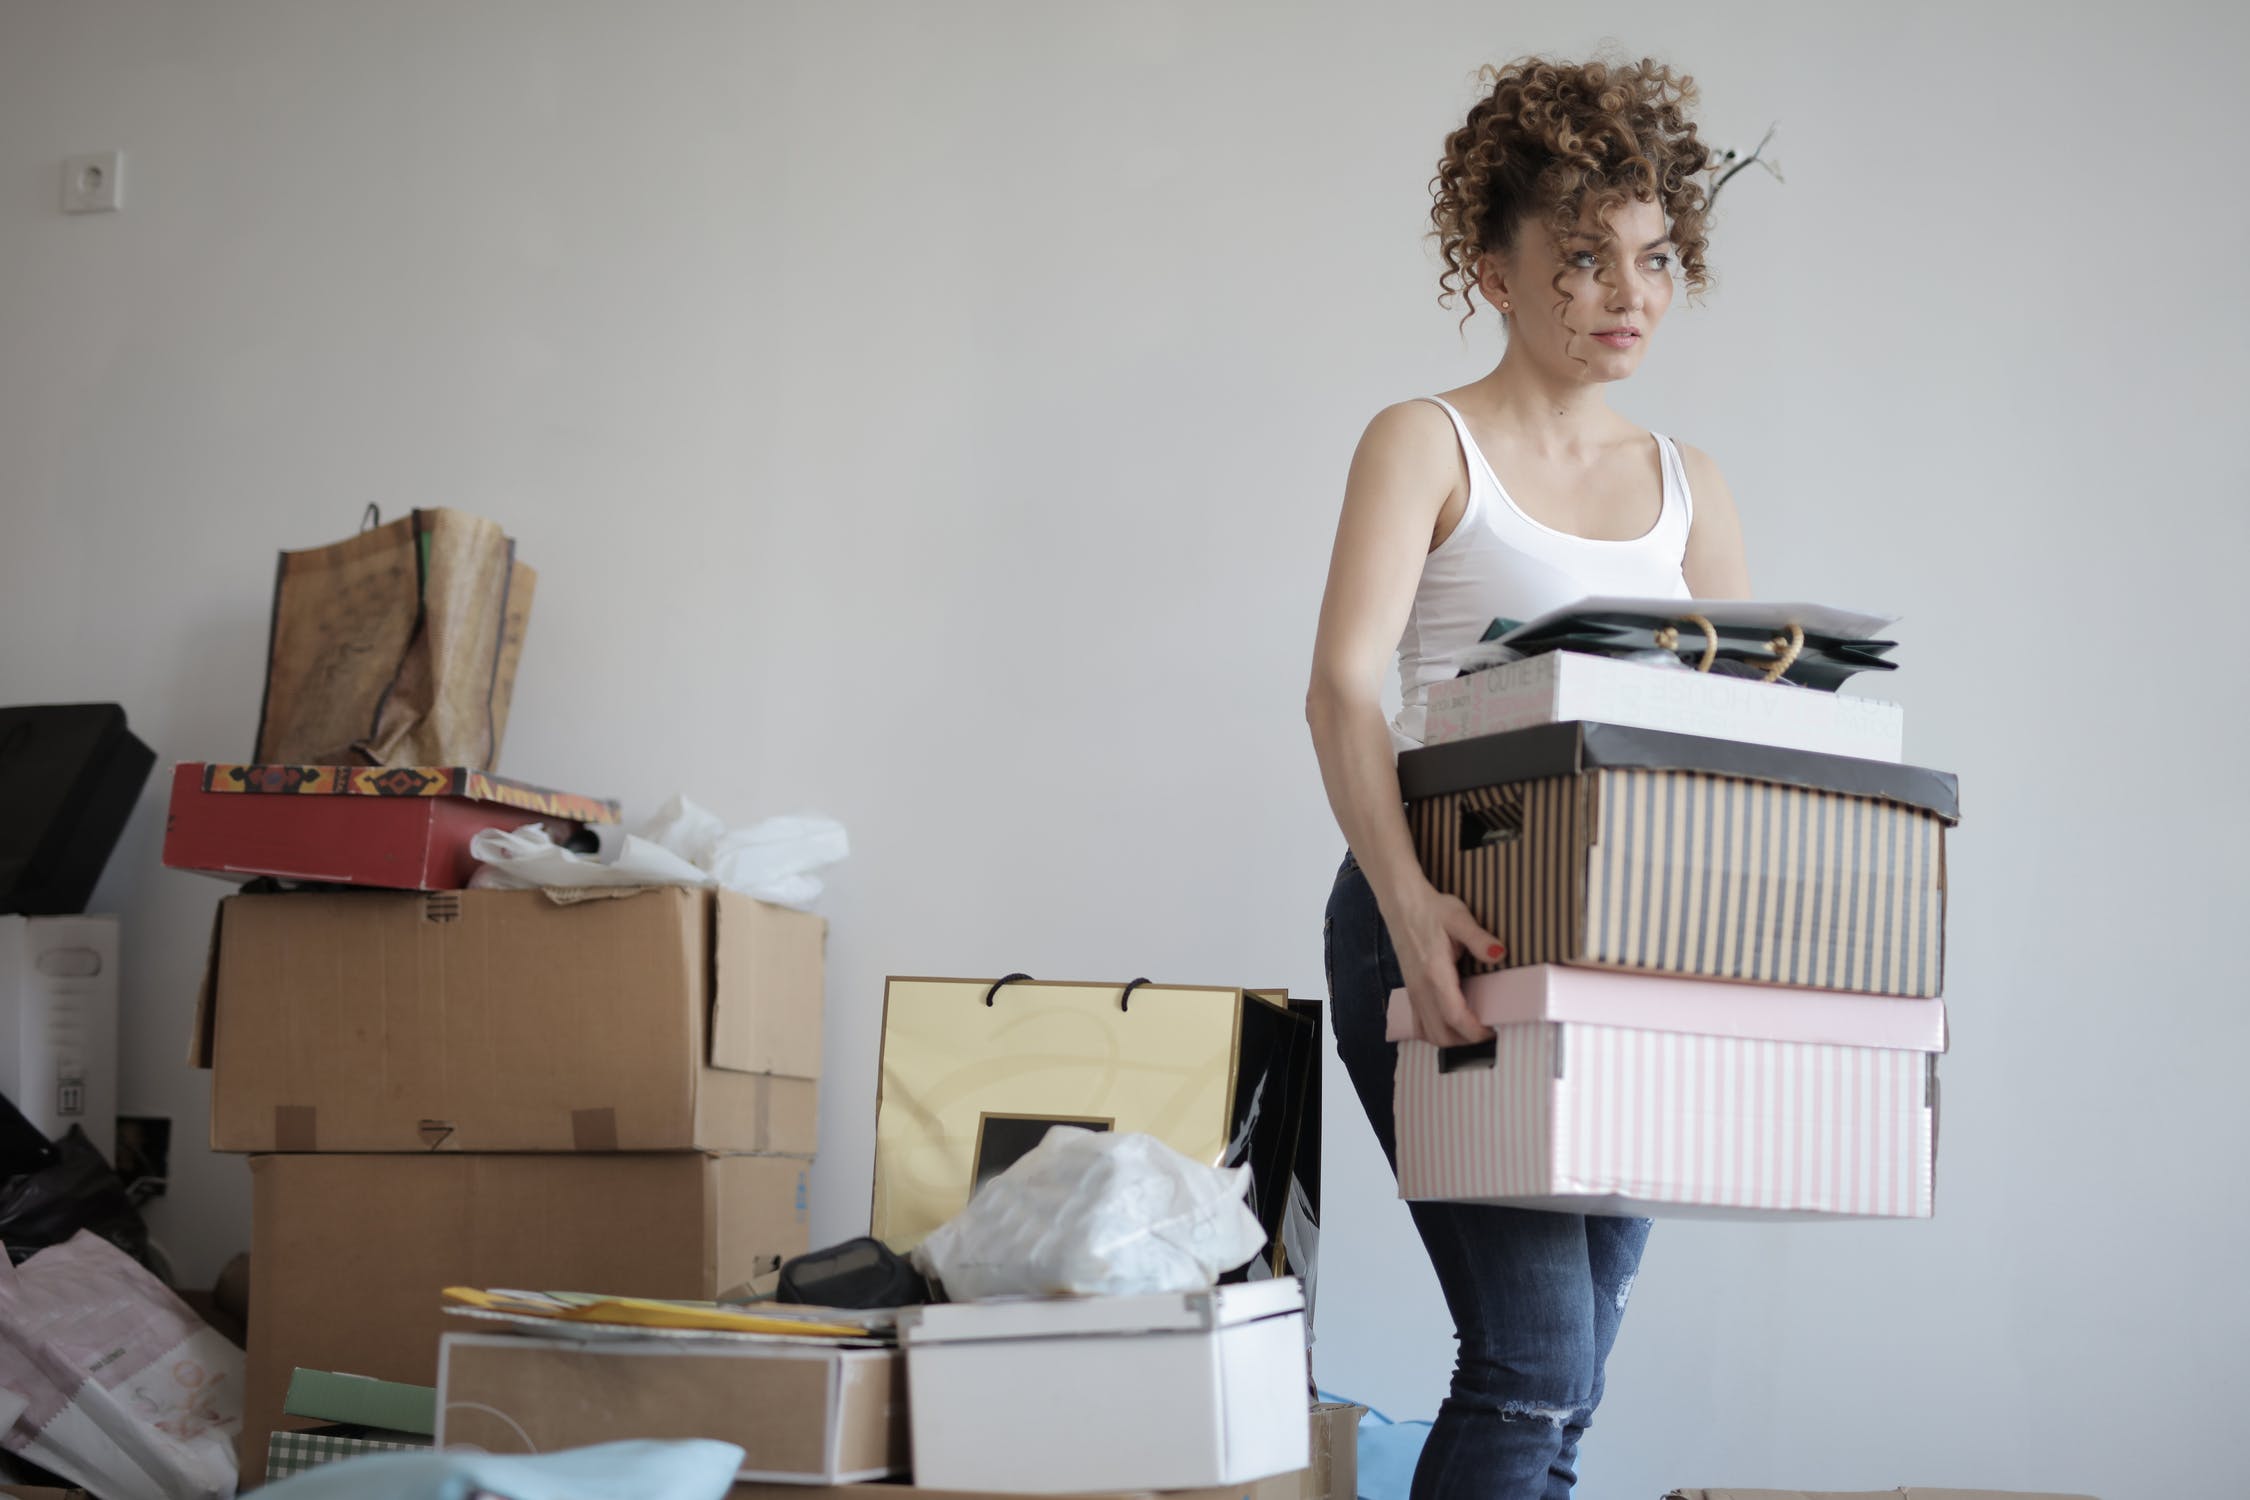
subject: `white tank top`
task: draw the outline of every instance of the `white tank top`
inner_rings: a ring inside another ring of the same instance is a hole
[[[1398,749],[1412,748],[1422,742],[1429,686],[1457,675],[1457,656],[1478,641],[1497,616],[1524,621],[1592,596],[1690,598],[1682,567],[1693,516],[1690,492],[1677,446],[1667,437],[1655,434],[1662,475],[1662,508],[1651,530],[1631,540],[1595,540],[1552,529],[1531,518],[1512,500],[1476,444],[1459,410],[1439,397],[1427,397],[1450,416],[1465,457],[1470,485],[1465,511],[1445,542],[1428,555],[1398,650],[1403,707],[1391,726]]]

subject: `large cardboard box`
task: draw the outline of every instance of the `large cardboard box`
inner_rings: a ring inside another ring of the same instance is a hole
[[[1318,1016],[1293,1009],[1285,992],[1177,985],[1042,982],[1018,974],[1002,980],[893,977],[887,982],[878,1091],[871,1233],[903,1254],[960,1211],[977,1188],[1025,1154],[1055,1125],[1150,1133],[1196,1161],[1252,1168],[1252,1205],[1274,1240],[1266,1268],[1283,1273],[1301,1131],[1318,1066]]]
[[[918,1485],[880,1482],[834,1486],[810,1491],[801,1486],[763,1481],[741,1481],[729,1489],[729,1500],[992,1500],[995,1492],[946,1490]],[[1162,1491],[1142,1490],[1071,1492],[1067,1500],[1307,1500],[1302,1474],[1283,1474],[1247,1483]],[[1064,1500],[1060,1493],[1047,1497],[1011,1496],[1011,1500]]]
[[[817,1141],[824,921],[726,892],[660,888],[561,905],[537,891],[295,893],[233,896],[220,904],[192,1062],[213,1068],[212,1148],[224,1151],[711,1151],[812,1154]]]
[[[1076,1494],[1070,1500],[1357,1500],[1356,1427],[1368,1408],[1342,1403],[1317,1403],[1311,1408],[1312,1463],[1305,1469],[1241,1484],[1185,1490],[1112,1492],[1096,1496]],[[896,1483],[838,1485],[820,1490],[821,1500],[986,1500],[985,1496]],[[745,1481],[733,1486],[729,1500],[813,1500],[802,1487]]]
[[[1397,764],[1419,859],[1434,886],[1460,898],[1508,950],[1497,965],[1475,954],[1475,969],[1557,963],[1912,997],[1941,994],[1945,897],[1944,834],[1958,818],[1958,788],[1952,775],[1913,767],[1591,722],[1572,722],[1405,752]]]
[[[1818,1492],[1759,1489],[1682,1489],[1669,1492],[1666,1500],[2095,1500],[2091,1496],[2024,1492],[1920,1487],[1908,1487],[1876,1492]]]
[[[478,831],[543,825],[558,844],[567,841],[586,823],[615,823],[619,817],[617,803],[538,787],[464,767],[238,765],[189,763],[175,767],[163,857],[169,867],[239,879],[260,877],[405,890],[457,890],[466,887],[478,865],[469,845]]]
[[[1311,1449],[1301,1288],[1284,1278],[1193,1292],[1117,1297],[1014,1299],[902,1309],[898,1334],[906,1353],[915,1483],[929,1488],[1007,1494],[1039,1494],[1235,1485],[1308,1469]],[[1133,1392],[1133,1420],[1120,1420],[1115,1392]]]
[[[717,1439],[744,1449],[741,1477],[813,1485],[848,1484],[907,1472],[908,1414],[903,1357],[896,1348],[849,1348],[787,1342],[735,1342],[707,1338],[579,1341],[547,1336],[448,1333],[442,1342],[438,1446],[496,1453],[540,1453],[589,1444],[634,1439]]]
[[[295,1368],[342,1370],[383,1380],[435,1385],[441,1334],[462,1324],[441,1312],[445,1286],[506,1286],[712,1300],[808,1248],[805,1161],[796,1158],[689,1154],[421,1155],[271,1155],[252,1158],[253,1222],[252,1285],[243,1456],[246,1478],[262,1465],[272,1429],[304,1424],[282,1420],[282,1404]]]
[[[1312,1447],[1310,1464],[1301,1476],[1298,1500],[1357,1500],[1357,1432],[1368,1408],[1354,1404],[1335,1402],[1316,1402],[1310,1413]]]
[[[78,1125],[105,1158],[114,1162],[118,1079],[118,922],[114,916],[0,917],[0,1089],[32,1125],[53,1139]]]
[[[1404,990],[1392,994],[1389,1034],[1400,1042],[1397,1081],[1398,1185],[1403,1198],[1488,1203],[1579,1213],[1706,1217],[1927,1217],[1933,1212],[1937,1119],[1936,1058],[1947,1042],[1942,999],[1913,1000],[1606,973],[1551,965],[1477,976],[1463,986],[1471,1011],[1496,1033],[1484,1044],[1444,1049],[1417,1039]]]
[[[1428,690],[1424,744],[1437,745],[1545,724],[1589,720],[1822,753],[1894,762],[1903,760],[1903,711],[1899,704],[1796,686],[1657,666],[1574,651],[1554,651],[1433,684]]]

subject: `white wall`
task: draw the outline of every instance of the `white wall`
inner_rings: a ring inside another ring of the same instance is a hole
[[[0,701],[119,699],[165,760],[246,755],[257,711],[273,552],[346,534],[365,505],[453,504],[504,519],[543,576],[504,764],[527,778],[652,802],[681,787],[739,819],[813,804],[847,820],[860,850],[836,881],[818,1238],[862,1227],[882,975],[1002,972],[1320,986],[1319,913],[1338,850],[1300,718],[1302,677],[1345,460],[1374,409],[1488,369],[1497,346],[1434,305],[1424,183],[1480,60],[1596,42],[1566,7],[1374,6],[129,3],[0,3]],[[1872,1489],[1907,1482],[2086,1489],[2114,1499],[2239,1493],[2223,1438],[2246,1389],[2243,877],[2227,841],[2247,826],[2237,585],[2245,565],[2243,201],[2230,79],[2250,27],[2211,5],[1813,7],[1610,5],[1603,24],[1702,79],[1711,134],[1744,144],[1776,118],[1788,183],[1738,178],[1713,247],[1724,288],[1671,323],[1620,407],[1717,455],[1740,497],[1762,590],[1900,608],[1914,757],[1962,773],[1968,816],[1953,849],[1952,1001],[1939,1218],[1906,1226],[1658,1226],[1588,1454],[1588,1494],[1646,1496],[1675,1481]],[[248,1233],[242,1164],[200,1153],[208,1083],[180,1063],[215,883],[157,867],[163,796],[152,786],[98,898],[127,917],[127,1108],[172,1115],[186,1141],[157,1230],[188,1274],[207,1277]],[[1434,1285],[1333,1062],[1321,1378],[1407,1416],[1435,1408],[1451,1353]],[[58,214],[59,159],[115,145],[128,153],[123,214]]]

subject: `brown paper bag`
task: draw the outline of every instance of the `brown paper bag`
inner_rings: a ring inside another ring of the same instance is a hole
[[[281,554],[256,759],[266,764],[459,766],[495,770],[535,585],[534,570],[516,560],[514,542],[493,522],[448,509],[431,509],[370,528],[333,546]]]

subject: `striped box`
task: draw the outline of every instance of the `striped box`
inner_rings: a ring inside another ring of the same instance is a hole
[[[1499,967],[1554,963],[1909,997],[1942,993],[1945,830],[1959,819],[1955,778],[1915,767],[1592,722],[1571,722],[1410,751],[1398,760],[1401,785],[1422,866],[1436,887],[1459,897],[1509,948]]]
[[[1544,966],[1479,977],[1465,987],[1473,1011],[1496,1031],[1492,1043],[1446,1050],[1415,1039],[1403,990],[1392,996],[1391,1034],[1400,1041],[1397,1075],[1398,1180],[1401,1196],[1588,1213],[1727,1218],[1928,1217],[1933,1211],[1937,1100],[1935,1060],[1946,1044],[1943,1001],[1890,999],[1641,977]]]

